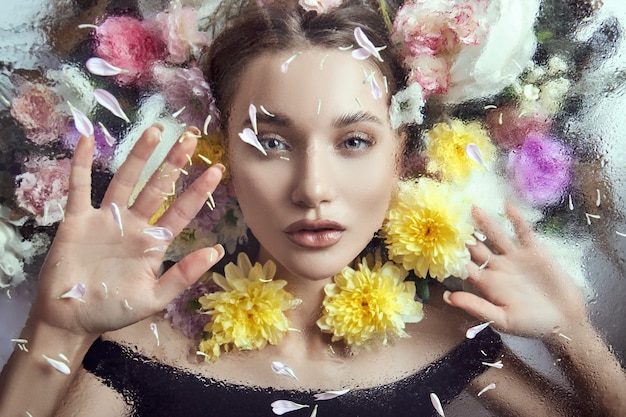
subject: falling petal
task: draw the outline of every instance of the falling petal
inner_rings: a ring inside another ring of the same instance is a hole
[[[276,373],[277,374],[293,378],[293,379],[298,380],[298,379],[293,370],[286,365],[278,361],[273,361],[271,365],[272,371]]]
[[[58,356],[64,361],[69,364],[70,362],[66,355],[62,354],[64,353],[59,353],[59,355]]]
[[[63,362],[50,358],[45,355],[41,356],[55,369],[59,372],[63,374],[68,375],[72,372],[71,371],[68,365]]]
[[[8,107],[12,106],[11,105],[11,102],[3,95],[0,94],[0,101],[2,101],[2,103]]]
[[[27,417],[33,417],[33,416],[30,412],[26,411],[26,413]]]
[[[265,150],[260,143],[256,135],[253,130],[249,128],[245,128],[243,131],[238,134],[239,136],[244,142],[249,144],[253,146],[259,150],[263,153],[263,155],[267,156],[267,154]]]
[[[315,399],[318,400],[330,400],[345,394],[351,390],[349,389],[342,389],[344,390],[332,391],[328,391],[321,393],[314,394]]]
[[[176,118],[182,114],[182,113],[186,108],[186,106],[184,106],[172,114],[172,117],[175,118]]]
[[[317,415],[318,405],[316,404],[310,416],[311,417],[317,417]]]
[[[92,74],[102,76],[114,76],[123,73],[127,72],[126,70],[113,66],[103,59],[95,57],[91,57],[93,58],[88,59],[86,63],[87,68]]]
[[[12,344],[13,343],[17,343],[24,344],[28,343],[28,339],[18,338],[16,339],[11,339]]]
[[[569,341],[572,341],[572,339],[566,335],[562,333],[558,333],[558,336],[563,338]]]
[[[486,259],[484,263],[479,266],[478,269],[481,270],[485,269],[490,261],[491,257],[490,254],[487,259]]]
[[[270,117],[275,117],[275,115],[270,112],[262,105],[261,104],[260,108],[263,113]]]
[[[150,236],[156,239],[165,241],[173,239],[174,236],[172,231],[166,227],[162,227],[154,226],[156,227],[151,227],[140,230],[141,232]]]
[[[206,118],[204,122],[203,129],[203,133],[206,137],[208,134],[208,128],[210,123],[212,119],[212,115],[210,113]]]
[[[98,26],[93,24],[79,24],[78,27],[80,29],[90,28],[91,29],[98,29]]]
[[[477,395],[477,396],[481,396],[484,393],[488,391],[496,388],[496,384],[495,383],[491,383],[482,389]]]
[[[475,229],[474,233],[473,233],[476,238],[477,239],[482,242],[486,241],[487,239],[487,237],[482,233],[476,230]]]
[[[160,340],[156,323],[152,322],[149,326],[155,337],[157,342],[157,346],[160,346]]]
[[[129,310],[133,310],[133,307],[129,306],[131,305],[129,304],[127,299],[124,299],[123,301],[125,308]]]
[[[481,150],[480,149],[477,145],[473,143],[469,143],[466,147],[466,153],[470,159],[471,159],[479,164],[484,167],[486,167],[486,165],[483,159]]]
[[[105,284],[107,283],[101,282],[102,287],[103,285],[104,290],[105,298],[108,298],[108,286]]]
[[[249,109],[249,115],[253,130],[256,135],[258,135],[257,116],[257,109],[255,105],[254,104],[250,104]]]
[[[77,109],[70,103],[68,103],[73,117],[75,126],[79,133],[84,136],[89,137],[93,136],[94,132],[93,124],[91,122],[84,113]]]
[[[504,365],[503,365],[502,361],[498,361],[494,363],[482,362],[483,365],[499,369],[502,369]]]
[[[111,204],[110,202],[110,207],[115,223],[117,224],[120,231],[122,237],[124,236],[124,232],[123,227],[121,215],[119,207],[116,203],[112,202]]]
[[[83,297],[85,296],[86,292],[86,285],[82,283],[76,283],[70,290],[58,297],[59,299],[70,298],[77,299],[83,301]]]
[[[94,96],[97,102],[101,105],[106,108],[112,113],[116,116],[129,123],[130,121],[124,112],[120,105],[118,100],[110,93],[103,89],[94,89]]]
[[[431,393],[430,395],[430,399],[433,406],[437,412],[441,417],[445,417],[445,415],[440,401],[438,397],[435,393]]]
[[[282,415],[286,413],[300,409],[309,407],[309,405],[305,405],[296,403],[288,400],[278,400],[271,403],[272,411],[277,415]]]
[[[151,247],[147,249],[144,250],[144,253],[157,252],[164,252],[167,250],[168,246],[166,245],[158,245],[160,246]]]
[[[350,46],[341,46],[337,48],[342,51],[346,51],[351,49],[355,46],[352,45],[348,45]]]
[[[621,233],[623,232],[616,231],[616,233],[617,235],[622,237],[626,237],[626,233]]]
[[[589,213],[585,213],[586,218],[588,225],[591,225],[591,219],[599,219],[602,217],[599,215]]]
[[[599,207],[601,203],[601,199],[600,190],[598,189],[596,189],[596,206]]]
[[[375,47],[360,27],[356,27],[354,31],[354,35],[358,45],[362,47],[352,51],[352,57],[359,60],[363,60],[368,58],[373,55],[376,58],[381,62],[384,62],[378,51],[384,49],[384,47],[379,48]]]
[[[285,73],[288,71],[288,67],[291,62],[299,55],[302,53],[300,52],[298,52],[290,57],[283,63],[281,65],[281,72]]]
[[[117,140],[115,139],[101,122],[98,122],[98,124],[103,133],[104,134],[106,143],[111,147],[112,147],[116,144]]]
[[[475,338],[477,334],[486,328],[495,321],[488,321],[490,322],[483,323],[479,325],[469,328],[466,332],[466,338],[471,339]]]
[[[201,154],[197,154],[198,157],[204,162],[208,165],[212,165],[212,161],[205,156]]]
[[[375,77],[371,77],[370,83],[371,87],[371,93],[375,100],[382,98],[383,94],[383,93],[376,80]]]

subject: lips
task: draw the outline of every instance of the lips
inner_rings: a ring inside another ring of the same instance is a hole
[[[303,220],[292,223],[284,231],[291,242],[299,246],[307,248],[318,248],[316,249],[326,248],[335,245],[341,238],[345,229],[341,224],[332,221],[324,220],[317,220],[313,221],[307,220]]]

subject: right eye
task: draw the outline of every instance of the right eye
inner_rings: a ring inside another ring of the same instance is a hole
[[[260,143],[265,150],[271,152],[277,152],[284,151],[288,150],[287,144],[279,137],[274,135],[263,135],[258,138]]]

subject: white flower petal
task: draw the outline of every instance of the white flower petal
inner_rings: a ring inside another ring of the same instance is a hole
[[[68,103],[73,117],[75,126],[79,133],[84,136],[89,137],[93,136],[94,132],[93,125],[86,115],[82,112],[74,107],[71,103]]]
[[[249,109],[249,115],[252,126],[254,133],[258,135],[257,116],[257,110],[255,105],[254,104],[250,104]]]
[[[372,77],[370,81],[371,87],[371,91],[372,95],[375,100],[382,98],[383,94],[382,90],[378,84],[375,78],[376,77]]]
[[[486,362],[482,362],[483,365],[499,369],[502,369],[504,365],[503,364],[501,360],[498,361],[493,363]]]
[[[430,396],[431,402],[433,406],[437,412],[441,417],[445,417],[445,415],[440,401],[438,397],[435,393],[431,393]]]
[[[318,400],[330,400],[345,394],[351,390],[349,389],[344,389],[342,390],[332,391],[328,391],[321,393],[314,394],[315,399]]]
[[[107,144],[111,147],[115,146],[117,142],[117,140],[113,137],[105,126],[100,122],[98,122],[98,124],[105,137],[105,140]]]
[[[272,370],[277,374],[290,377],[296,380],[298,380],[298,379],[293,370],[286,365],[281,362],[277,361],[273,361],[271,365]],[[272,280],[268,280],[268,282],[270,281]]]
[[[268,156],[265,150],[260,143],[256,135],[253,130],[249,128],[245,128],[243,131],[238,134],[241,139],[245,142],[253,146],[263,153],[263,155]]]
[[[80,299],[82,300],[86,293],[86,285],[82,283],[77,283],[69,290],[63,294],[59,297],[60,299],[69,298]]]
[[[465,151],[469,158],[481,165],[481,166],[486,167],[486,165],[483,159],[481,150],[480,149],[477,145],[473,143],[469,143],[466,147]]]
[[[87,68],[92,74],[102,76],[114,76],[128,71],[114,66],[103,59],[95,57],[91,57],[93,58],[88,59],[86,63]]]
[[[151,322],[149,326],[155,337],[156,338],[157,346],[160,346],[160,340],[158,331],[156,323],[152,322]]]
[[[120,105],[118,101],[112,94],[107,91],[103,89],[95,89],[94,94],[96,101],[110,111],[116,116],[129,123],[130,121],[124,112]]]
[[[69,367],[66,363],[47,357],[46,355],[42,355],[43,358],[55,369],[59,372],[63,374],[68,375],[72,372],[71,371]]]
[[[120,210],[118,205],[116,203],[112,202],[111,204],[110,202],[110,207],[115,223],[117,224],[121,234],[121,236],[124,236],[124,232],[123,227]]]
[[[316,404],[310,416],[311,417],[317,417],[317,415],[318,405]]]
[[[357,48],[359,49],[356,49],[351,52],[351,56],[355,59],[360,60],[364,60],[368,58],[372,55],[366,49],[362,48]]]
[[[479,325],[469,328],[466,332],[466,338],[471,339],[475,338],[477,334],[486,328],[491,324],[494,322],[492,321],[488,321],[490,322],[483,323]]]
[[[165,241],[173,239],[174,236],[172,231],[165,227],[161,227],[155,226],[150,228],[141,229],[141,232],[150,236],[156,239]]]
[[[296,403],[288,400],[278,400],[271,403],[272,411],[277,415],[282,415],[286,413],[300,409],[309,407],[309,405],[305,405]]]
[[[354,35],[357,42],[360,47],[365,50],[369,54],[368,56],[372,55],[382,62],[383,60],[379,53],[379,48],[375,47],[360,27],[356,27],[354,31]],[[352,57],[359,59],[365,59],[363,58],[357,58],[354,53],[360,50],[358,49],[352,52]],[[358,55],[365,54],[362,51],[357,54]]]
[[[491,383],[482,389],[477,395],[478,396],[480,396],[487,391],[491,390],[496,388],[496,384],[495,383]]]

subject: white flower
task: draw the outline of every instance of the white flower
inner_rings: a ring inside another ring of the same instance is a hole
[[[217,235],[218,241],[223,244],[228,253],[232,254],[235,251],[237,244],[245,244],[247,241],[247,227],[240,208],[235,202],[229,200],[226,204],[226,214],[220,219],[219,223],[215,226],[214,230]]]
[[[31,257],[35,255],[37,248],[29,241],[23,240],[16,228],[11,224],[5,218],[0,216],[0,289],[17,285],[26,279],[23,267],[25,262],[29,262]],[[0,210],[5,209],[0,205]]]
[[[55,82],[54,90],[61,98],[62,106],[64,106],[66,113],[70,113],[66,103],[70,102],[88,114],[92,111],[96,103],[93,93],[94,89],[87,75],[77,67],[69,64],[65,64],[58,70],[48,70],[46,74],[47,78]]]
[[[530,63],[536,47],[536,40],[534,30],[535,19],[539,9],[540,0],[492,0],[489,5],[487,25],[489,29],[486,39],[478,45],[465,45],[451,67],[449,90],[442,100],[449,103],[458,103],[477,98],[487,97],[498,93],[504,88],[513,82]]]
[[[397,92],[391,99],[390,112],[390,121],[393,128],[396,129],[403,124],[410,124],[415,123],[420,125],[423,121],[423,116],[422,112],[425,102],[423,96],[423,90],[419,83],[415,82],[410,84],[407,88]]]

